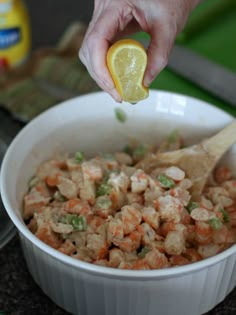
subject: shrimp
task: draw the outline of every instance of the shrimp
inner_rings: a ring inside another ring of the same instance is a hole
[[[235,199],[236,199],[236,180],[234,179],[230,179],[232,180],[228,180],[222,183],[222,187],[226,189],[228,193],[230,198]]]
[[[77,197],[77,195],[78,189],[76,184],[71,180],[67,178],[60,176],[58,178],[58,182],[56,185],[58,188],[61,194],[67,198],[68,199],[72,199]]]
[[[148,264],[151,270],[152,269],[158,269],[165,268],[169,267],[169,263],[167,258],[164,254],[160,252],[155,248],[152,248],[145,256],[145,260]]]
[[[188,264],[189,264],[189,260],[185,257],[181,255],[172,255],[169,260],[172,267],[173,266],[182,266]]]
[[[155,240],[156,234],[154,229],[147,223],[143,223],[137,227],[137,231],[139,231],[140,232],[142,236],[141,241],[143,245],[148,245]]]
[[[98,165],[95,160],[91,160],[89,161],[83,162],[81,165],[82,171],[84,178],[90,180],[94,182],[94,181],[98,181],[102,180],[103,176],[103,172],[101,166]]]
[[[109,248],[108,243],[101,235],[95,234],[88,234],[87,237],[87,248],[91,250],[93,259],[97,260],[102,259],[107,257]]]
[[[167,196],[160,196],[157,200],[158,208],[160,215],[161,219],[165,221],[172,221],[175,223],[179,223],[181,220],[181,213],[183,209],[183,206],[181,202],[176,198],[169,195],[165,195]]]
[[[191,198],[191,196],[189,192],[190,191],[185,190],[180,187],[177,186],[177,187],[170,189],[169,194],[174,197],[178,199],[181,203],[183,206],[187,206],[188,205]]]
[[[196,221],[195,224],[195,239],[199,244],[203,245],[208,244],[212,242],[213,231],[210,225],[206,222]]]
[[[131,176],[131,191],[134,193],[141,193],[143,192],[147,189],[148,185],[148,176],[143,170],[139,169]]]
[[[71,256],[76,259],[91,263],[93,262],[92,255],[92,251],[88,248],[84,246],[80,246],[82,247],[77,248],[76,252],[73,254]]]
[[[178,181],[176,182],[182,181],[185,177],[185,172],[179,168],[175,166],[171,166],[171,167],[166,168],[165,172],[164,170],[165,175],[166,175],[175,181]]]
[[[164,241],[165,250],[167,254],[172,255],[181,255],[185,250],[185,238],[182,232],[178,231],[170,231],[167,235]]]
[[[196,221],[208,222],[210,219],[216,217],[215,213],[213,211],[209,211],[204,208],[199,208],[201,207],[197,208],[196,208],[192,210],[190,215],[192,219],[194,219]]]
[[[122,219],[124,233],[125,235],[130,233],[135,230],[137,226],[141,223],[142,218],[142,214],[141,213],[137,207],[131,205],[129,206],[123,206],[121,209],[121,221]]]
[[[200,255],[197,251],[196,249],[192,248],[187,248],[183,254],[183,256],[187,258],[189,262],[194,263],[192,262],[196,262],[202,260],[202,259]]]
[[[154,209],[156,208],[150,207],[145,207],[141,209],[142,218],[144,222],[148,223],[154,230],[158,229],[160,225],[160,214]]]
[[[109,251],[109,266],[111,267],[115,267],[115,268],[119,266],[121,263],[125,261],[125,256],[123,252],[122,250],[121,252],[121,250],[117,248],[114,248]]]
[[[53,173],[58,172],[59,172],[63,169],[64,169],[66,165],[64,161],[60,161],[55,159],[50,159],[52,160],[48,160],[41,164],[37,170],[37,176],[42,180],[47,180],[45,179]]]
[[[46,221],[38,226],[38,228],[35,234],[39,239],[48,245],[56,249],[60,248],[62,244],[62,239],[54,232],[52,230],[50,226]]]
[[[140,247],[141,241],[141,233],[137,231],[133,231],[125,237],[120,241],[119,242],[119,247],[122,251],[130,253],[136,250]]]
[[[230,179],[231,179],[232,175],[232,173],[228,167],[220,166],[222,167],[217,167],[214,173],[214,177],[217,183],[221,184],[222,183]]]
[[[220,253],[223,248],[222,245],[211,243],[204,245],[199,245],[198,247],[198,251],[199,255],[203,258],[208,258],[217,254]]]
[[[67,239],[66,239],[64,243],[58,248],[59,251],[65,254],[70,256],[74,253],[76,252],[76,247],[71,240]]]
[[[120,174],[112,173],[111,173],[109,178],[108,180],[108,184],[109,184],[117,191],[122,190],[120,191],[127,192],[130,185],[130,180],[128,176],[123,172],[118,173]]]
[[[25,220],[26,220],[33,216],[33,214],[39,210],[40,208],[45,206],[48,205],[51,199],[50,195],[43,189],[39,188],[42,186],[36,186],[32,188],[29,193],[24,196],[23,209],[23,215]]]
[[[76,214],[85,216],[86,217],[87,217],[93,214],[93,211],[91,207],[88,203],[88,202],[80,200],[79,198],[74,198],[69,200],[64,203],[64,208],[65,212],[72,214]]]
[[[132,265],[132,269],[135,270],[149,270],[151,269],[148,263],[144,257],[143,259],[139,259],[133,262]]]
[[[112,218],[108,223],[107,235],[107,239],[109,243],[112,243],[117,246],[120,244],[121,240],[123,240],[124,236],[124,231],[123,222],[118,218]]]

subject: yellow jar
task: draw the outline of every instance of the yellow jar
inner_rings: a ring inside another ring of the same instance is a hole
[[[31,48],[31,34],[29,18],[28,12],[26,6],[22,0],[0,0],[0,68],[7,67],[14,67],[21,64],[26,60],[29,55]]]

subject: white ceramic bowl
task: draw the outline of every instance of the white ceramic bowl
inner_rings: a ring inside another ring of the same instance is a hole
[[[228,293],[236,286],[236,245],[214,257],[190,265],[159,270],[144,271],[124,270],[103,267],[76,260],[61,253],[48,246],[35,237],[27,228],[22,219],[21,214],[22,197],[26,189],[28,180],[33,174],[36,168],[42,161],[59,152],[74,152],[81,149],[91,155],[98,152],[113,151],[123,148],[130,138],[136,138],[145,143],[156,143],[175,128],[179,129],[183,135],[187,144],[199,141],[203,137],[211,135],[231,121],[232,117],[224,112],[199,100],[181,95],[158,91],[151,91],[149,98],[134,106],[126,104],[119,105],[125,112],[128,119],[123,123],[117,120],[113,111],[118,105],[109,96],[101,92],[79,97],[63,103],[43,113],[27,125],[12,142],[3,161],[1,175],[1,191],[4,204],[9,215],[19,232],[24,253],[29,269],[35,281],[50,298],[57,304],[73,314],[88,315],[100,314],[105,315],[157,315],[192,315],[201,314],[211,309],[225,298]],[[233,148],[226,159],[236,172],[236,149]]]

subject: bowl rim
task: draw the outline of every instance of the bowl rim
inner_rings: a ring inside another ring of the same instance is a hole
[[[6,210],[10,218],[16,227],[18,232],[22,236],[35,247],[51,257],[52,258],[66,265],[78,270],[79,269],[84,272],[111,278],[139,280],[147,280],[165,278],[173,276],[180,276],[189,273],[196,272],[216,264],[226,259],[230,256],[234,254],[236,255],[236,244],[216,255],[188,265],[152,270],[129,270],[107,267],[85,262],[71,257],[64,254],[46,244],[37,238],[18,217],[15,212],[11,208],[4,179],[7,177],[7,168],[8,160],[12,153],[17,142],[23,138],[25,133],[30,129],[31,129],[35,122],[41,119],[50,112],[57,111],[59,107],[63,107],[78,100],[83,101],[83,98],[87,98],[93,95],[93,97],[97,95],[106,94],[105,92],[100,91],[98,92],[94,92],[75,97],[59,103],[51,108],[43,112],[33,119],[25,126],[21,130],[15,137],[10,144],[3,159],[1,168],[0,183],[0,189],[2,196],[2,200]],[[164,95],[168,95],[181,96],[196,101],[221,113],[233,119],[234,117],[227,112],[207,102],[197,98],[183,94],[169,91],[151,90],[151,93],[160,93]]]

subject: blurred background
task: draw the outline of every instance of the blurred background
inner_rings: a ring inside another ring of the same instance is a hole
[[[40,1],[40,3],[36,1],[28,0],[24,0],[29,10],[32,27],[32,44],[33,50],[42,46],[55,45],[62,34],[71,22],[78,20],[83,22],[88,23],[92,15],[93,9],[93,0],[60,0]]]

